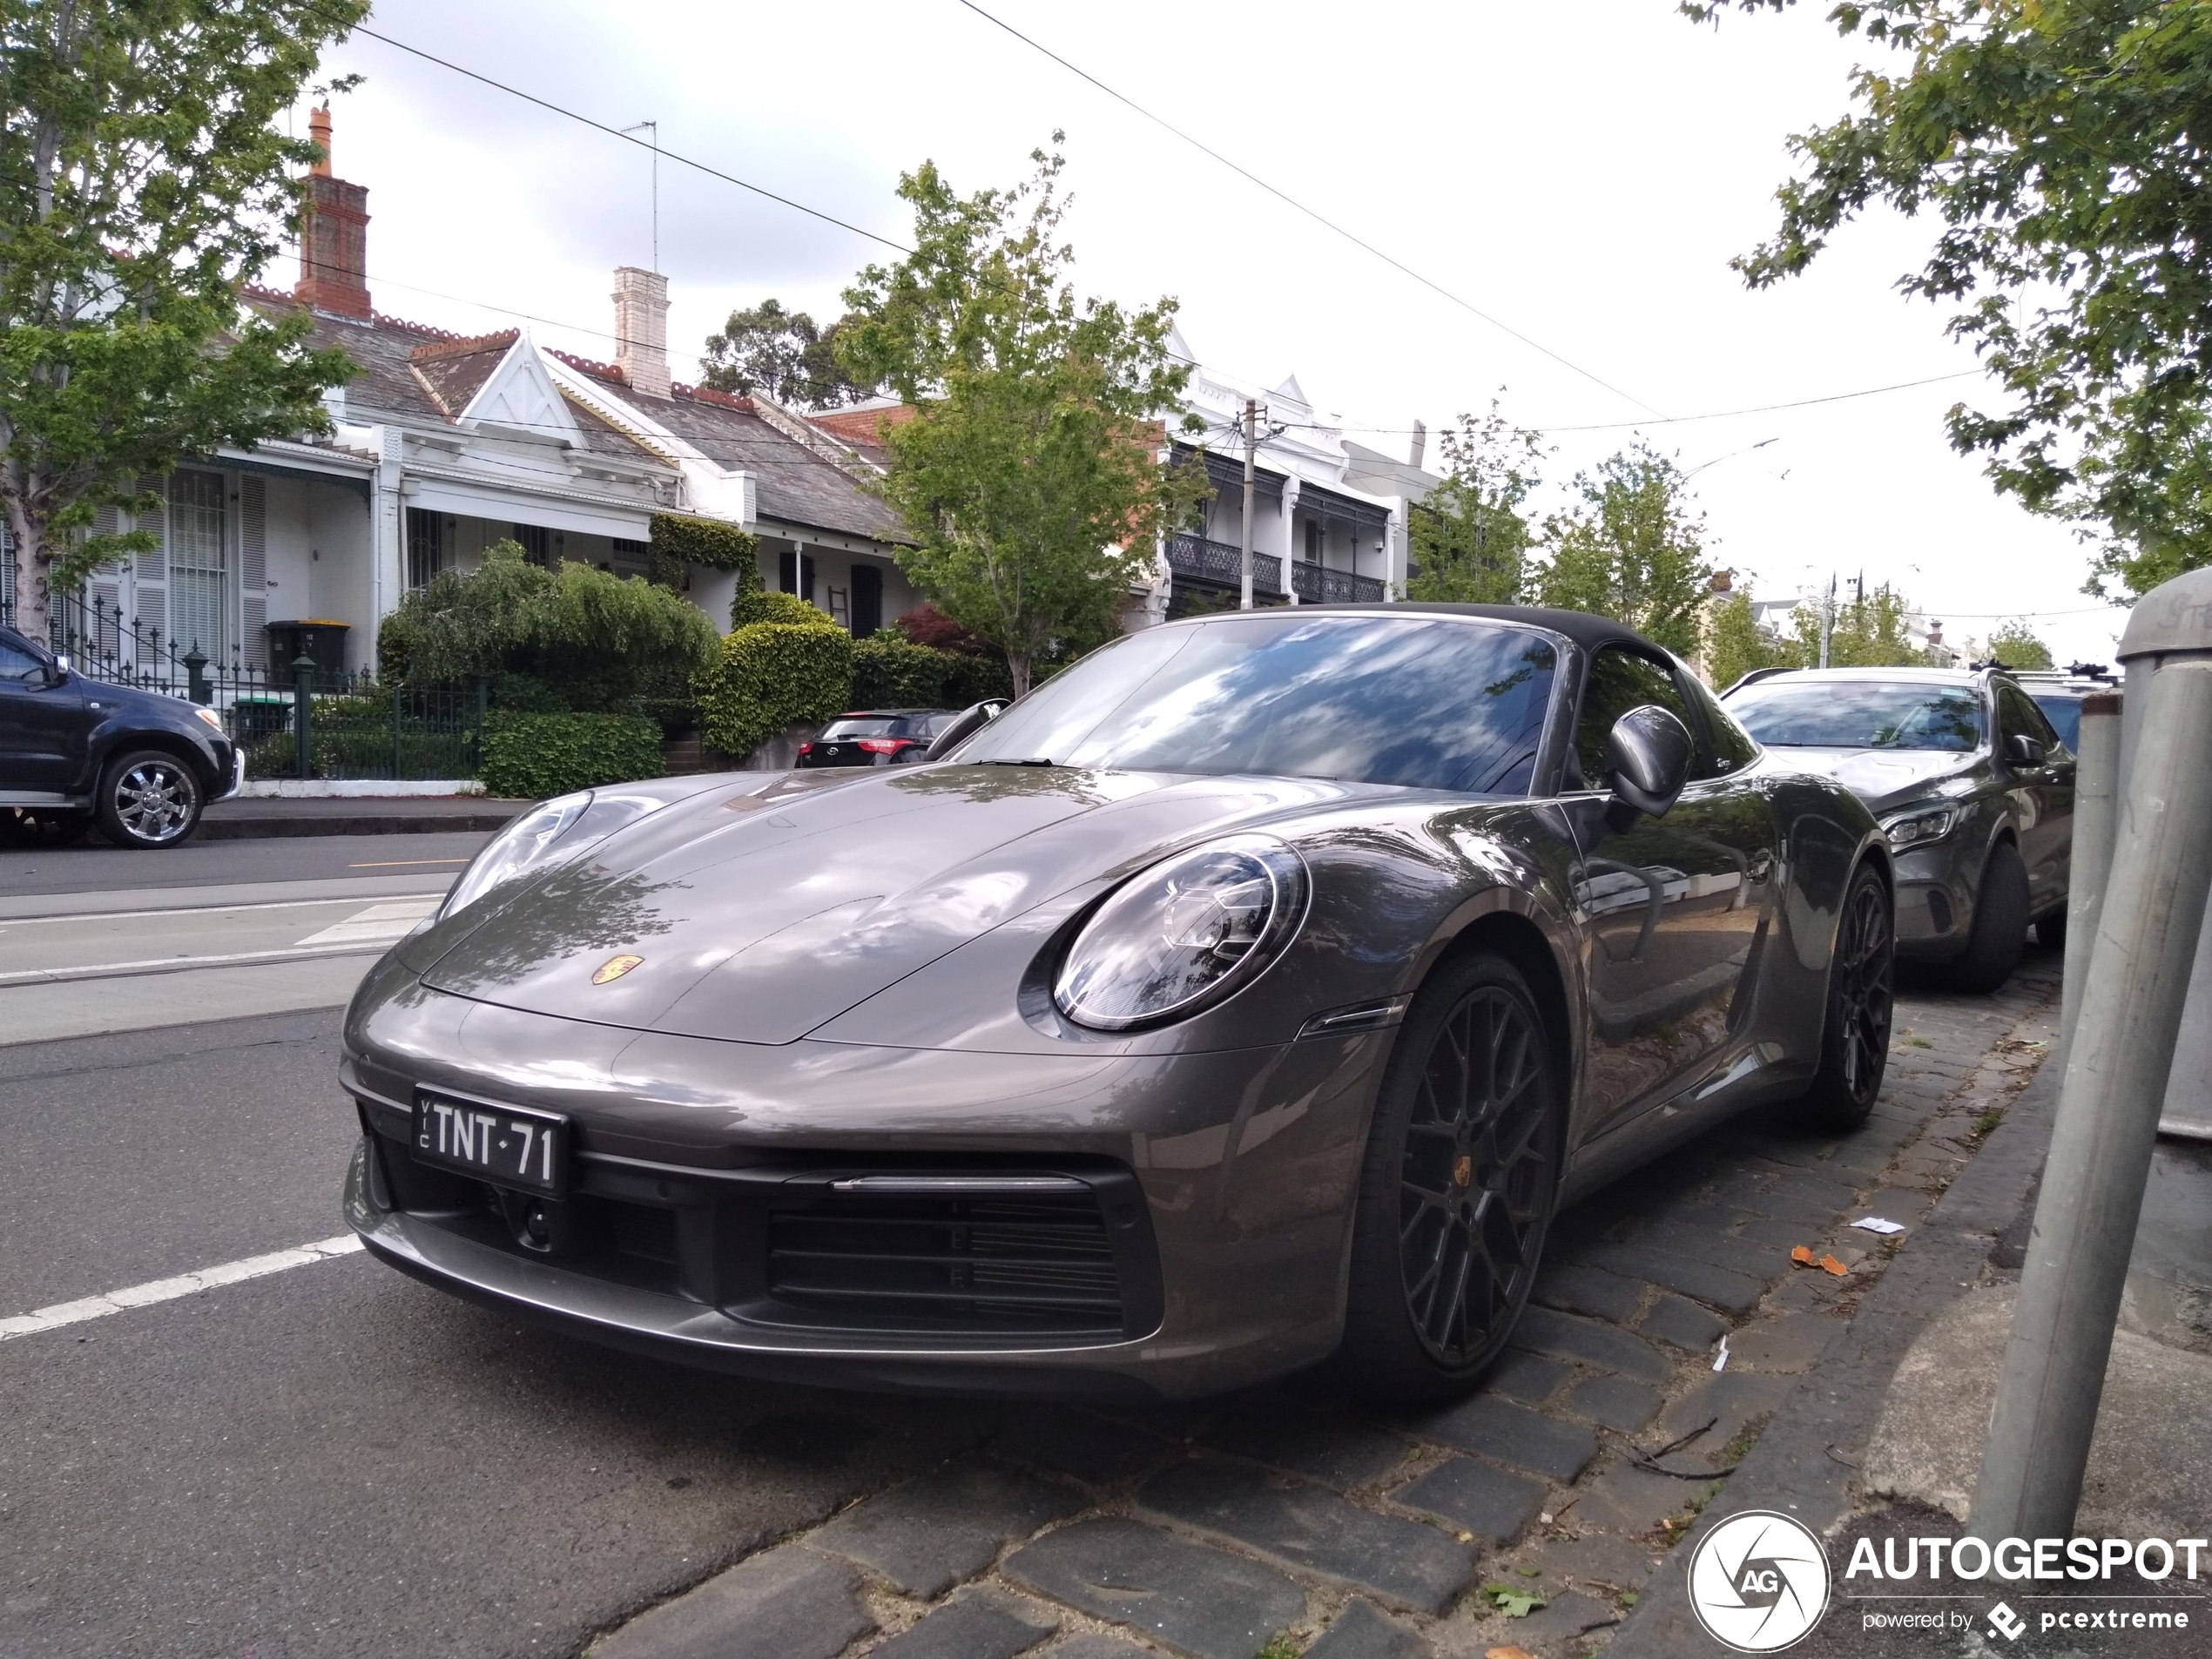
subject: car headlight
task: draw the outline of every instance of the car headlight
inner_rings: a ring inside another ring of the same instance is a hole
[[[1885,822],[1884,828],[1893,846],[1900,848],[1932,842],[1948,834],[1960,816],[1955,809],[1945,808],[1905,814]]]
[[[1118,1031],[1184,1017],[1224,999],[1259,974],[1296,934],[1306,911],[1309,886],[1305,867],[1293,849],[1266,836],[1247,835],[1217,840],[1166,859],[1128,880],[1100,906],[1071,946],[1055,979],[1053,999],[1062,1014],[1078,1025]]]
[[[474,860],[451,890],[438,914],[441,920],[454,915],[489,892],[525,873],[585,852],[613,833],[667,804],[655,797],[604,790],[589,790],[545,801],[511,822]]]
[[[198,717],[220,734],[228,736],[220,716],[214,710],[206,707],[197,707],[192,711]]]

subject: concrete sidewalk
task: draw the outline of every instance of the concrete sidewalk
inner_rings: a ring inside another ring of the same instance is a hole
[[[368,798],[237,798],[209,805],[198,835],[204,840],[497,831],[536,802],[475,796]]]

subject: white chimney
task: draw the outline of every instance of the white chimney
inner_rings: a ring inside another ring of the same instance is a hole
[[[664,397],[670,395],[671,381],[667,356],[667,278],[660,273],[627,266],[616,268],[614,299],[616,309],[617,361],[631,388],[649,395]]]
[[[1425,453],[1426,432],[1425,422],[1416,418],[1413,427],[1409,450],[1408,465],[1416,469],[1422,468]]]

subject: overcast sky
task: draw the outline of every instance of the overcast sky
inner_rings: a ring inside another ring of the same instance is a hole
[[[837,8],[567,0],[385,0],[370,27],[611,126],[656,118],[663,146],[895,241],[908,233],[897,176],[931,157],[961,191],[1018,181],[1031,150],[1063,128],[1081,286],[1134,304],[1172,294],[1194,353],[1215,372],[1266,388],[1295,370],[1309,396],[1370,447],[1401,454],[1416,417],[1433,428],[1500,395],[1508,416],[1548,435],[1547,502],[1639,432],[1696,473],[1715,556],[1768,597],[1838,575],[1896,583],[1960,637],[2024,613],[2060,656],[2107,658],[2122,617],[2080,593],[2087,556],[2067,530],[2014,509],[1945,442],[1940,417],[1953,401],[1987,397],[1978,377],[1777,413],[1653,423],[1968,372],[1973,354],[1945,338],[1942,315],[1892,287],[1924,255],[1929,228],[1885,215],[1846,233],[1804,279],[1751,293],[1726,264],[1770,231],[1789,135],[1841,112],[1848,69],[1868,48],[1838,41],[1811,5],[1787,16],[1692,26],[1666,0],[1244,6],[1103,7],[981,0],[991,13],[1565,361],[1564,365],[1364,252],[951,0],[847,0]],[[610,269],[653,260],[650,154],[376,41],[356,36],[328,65],[368,78],[337,104],[336,172],[370,188],[369,281],[379,310],[467,332],[529,318],[543,342],[611,358]],[[772,296],[828,321],[854,271],[891,250],[664,158],[658,165],[659,266],[671,280],[671,353],[680,379],[728,310]]]

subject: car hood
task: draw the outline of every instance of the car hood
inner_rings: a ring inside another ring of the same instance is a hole
[[[1323,781],[958,765],[860,773],[818,771],[707,789],[639,820],[579,859],[482,901],[421,941],[436,953],[422,975],[430,987],[475,1000],[592,1022],[681,1035],[767,1043],[790,1042],[980,934],[1075,887],[1105,884],[1193,840],[1372,790]],[[620,975],[594,984],[595,976],[618,955],[640,959]]]
[[[1785,765],[1831,778],[1855,794],[1878,816],[1885,811],[1924,799],[1953,779],[1969,779],[1986,761],[1981,754],[1952,751],[1780,747],[1770,751]]]

